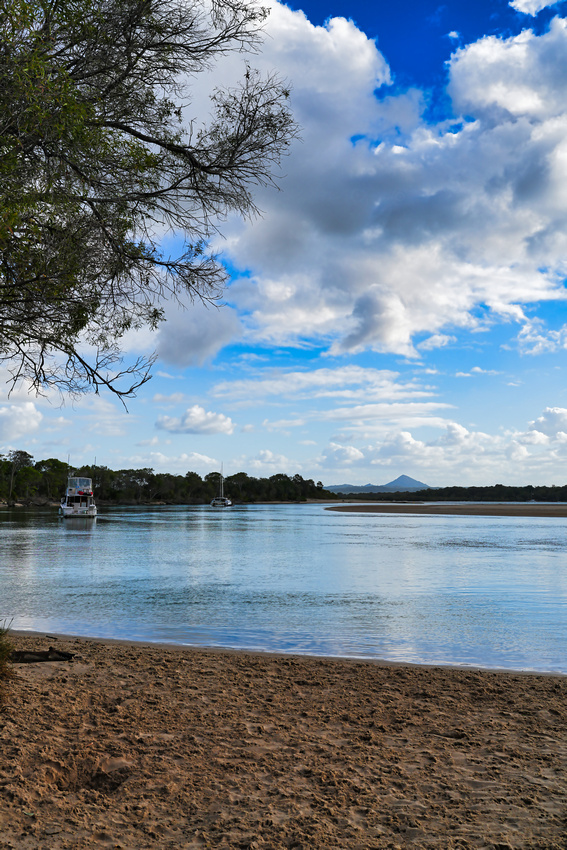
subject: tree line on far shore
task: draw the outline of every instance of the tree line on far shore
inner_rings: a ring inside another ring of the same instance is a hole
[[[528,485],[518,486],[497,484],[488,486],[473,486],[469,487],[453,486],[441,488],[429,488],[417,491],[397,492],[368,492],[360,493],[336,494],[339,498],[353,500],[373,501],[434,502],[444,501],[493,502],[567,502],[567,485],[539,486]]]
[[[219,491],[219,471],[213,471],[202,477],[192,470],[182,475],[155,472],[150,468],[112,470],[105,466],[92,465],[74,468],[56,458],[37,461],[27,451],[15,450],[0,456],[0,501],[7,503],[43,504],[60,500],[64,494],[69,474],[92,478],[96,501],[112,504],[140,504],[158,502],[173,504],[207,504]],[[267,478],[256,478],[243,472],[224,477],[225,492],[234,502],[247,503],[276,501],[295,502],[316,499],[323,500],[428,502],[451,501],[492,502],[567,502],[567,486],[510,486],[499,484],[488,486],[430,488],[417,491],[395,492],[334,493],[325,489],[321,481],[278,473]]]
[[[105,466],[85,466],[75,469],[55,458],[34,462],[33,456],[24,451],[14,451],[0,456],[0,500],[9,503],[42,504],[60,500],[64,494],[69,474],[92,478],[95,497],[98,502],[114,504],[140,504],[158,502],[173,504],[201,504],[210,502],[218,493],[220,473],[216,471],[201,477],[197,472],[189,471],[184,475],[154,472],[152,468],[112,470]],[[294,502],[315,499],[335,499],[336,495],[324,489],[322,482],[279,473],[267,478],[254,478],[243,471],[223,478],[225,492],[234,502],[245,503],[276,501]]]

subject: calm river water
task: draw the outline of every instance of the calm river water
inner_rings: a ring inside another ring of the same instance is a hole
[[[567,673],[567,523],[561,519],[537,519],[351,514],[325,511],[322,505],[261,505],[216,511],[208,507],[178,507],[103,509],[97,520],[60,520],[55,511],[0,510],[0,619],[19,629],[195,645],[334,656],[367,657],[432,664],[454,664]]]

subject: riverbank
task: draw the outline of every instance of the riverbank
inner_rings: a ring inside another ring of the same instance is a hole
[[[20,664],[0,716],[0,848],[66,850],[96,846],[118,848],[256,848],[322,850],[341,848],[563,848],[565,833],[567,746],[567,677],[410,666],[303,657],[262,655],[76,639],[52,639],[20,634],[13,637],[16,649],[56,649],[74,653],[73,661]]]
[[[233,502],[234,507],[243,507],[259,505],[287,505],[296,504],[311,505],[315,504],[328,505],[326,509],[347,512],[378,513],[412,513],[417,514],[505,516],[518,517],[558,517],[567,518],[567,503],[542,502],[478,503],[473,502],[451,503],[403,502],[374,502],[370,503],[345,500],[338,501],[326,499],[307,499],[301,502],[283,501]],[[97,499],[98,508],[190,507],[207,507],[208,503],[194,503],[182,505],[161,501],[116,503]],[[36,500],[9,505],[0,500],[0,509],[58,509],[60,503]]]
[[[97,506],[107,508],[124,508],[133,507],[137,508],[152,507],[206,507],[210,505],[210,501],[188,502],[147,501],[143,502],[130,501],[118,502],[96,499]],[[336,504],[336,499],[322,499],[286,500],[242,501],[234,500],[232,504],[236,507],[242,507],[258,505],[323,504]],[[58,502],[39,499],[10,503],[0,500],[0,509],[32,509],[37,508],[41,509],[50,508],[59,509],[60,503]]]
[[[554,517],[567,518],[567,504],[561,503],[483,503],[466,502],[462,503],[413,503],[399,502],[395,503],[375,502],[357,504],[351,503],[329,506],[326,510],[345,512],[370,513],[386,513],[409,514],[510,517]]]

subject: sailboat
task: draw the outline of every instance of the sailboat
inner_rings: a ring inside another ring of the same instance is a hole
[[[219,478],[219,495],[212,499],[210,505],[211,507],[220,508],[224,508],[232,506],[232,501],[228,498],[224,496],[224,486],[223,469],[221,464],[221,470]]]

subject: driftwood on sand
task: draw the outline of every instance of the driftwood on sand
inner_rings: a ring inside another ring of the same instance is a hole
[[[50,646],[48,650],[13,650],[10,656],[11,663],[34,663],[52,661],[70,661],[74,658],[74,653],[57,650]]]

